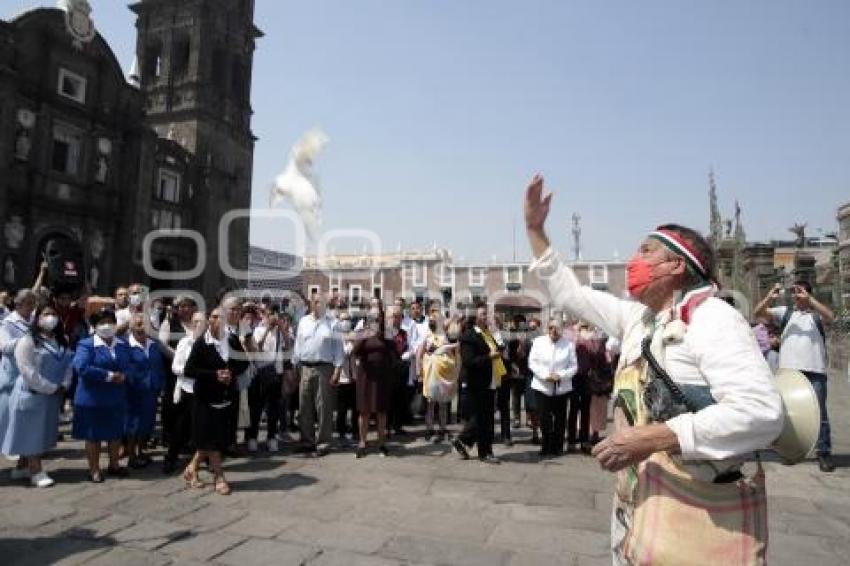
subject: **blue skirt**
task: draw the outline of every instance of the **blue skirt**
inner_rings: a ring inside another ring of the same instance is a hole
[[[126,410],[123,405],[107,407],[88,407],[75,405],[72,433],[75,439],[97,442],[120,440],[124,435],[125,416]]]
[[[125,434],[130,437],[144,437],[150,435],[153,431],[155,422],[157,406],[157,396],[155,392],[146,390],[130,389],[128,392],[128,401],[125,422]]]
[[[9,417],[7,430],[2,442],[1,452],[6,455],[37,456],[56,446],[57,440],[59,415],[61,400],[59,395],[49,395],[31,392],[19,382],[9,398],[8,407]]]

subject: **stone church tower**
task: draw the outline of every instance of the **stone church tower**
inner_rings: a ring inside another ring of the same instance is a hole
[[[191,157],[191,168],[183,182],[192,203],[191,220],[180,227],[195,229],[204,236],[207,255],[199,291],[209,298],[221,287],[239,285],[247,276],[249,249],[249,219],[246,212],[250,209],[254,144],[256,140],[251,131],[252,108],[250,103],[253,57],[257,39],[263,35],[253,23],[254,0],[143,0],[129,6],[137,16],[136,77],[143,97],[146,121],[159,135],[182,147]],[[230,211],[246,211],[231,223],[224,238],[219,237],[221,221]]]

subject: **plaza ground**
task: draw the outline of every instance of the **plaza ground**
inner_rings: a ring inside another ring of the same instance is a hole
[[[125,480],[109,480],[99,485],[87,483],[81,443],[63,441],[46,464],[58,485],[40,490],[9,481],[9,461],[0,463],[0,548],[3,564],[177,564],[210,563],[246,566],[256,564],[338,566],[414,564],[503,565],[610,565],[608,546],[612,477],[601,471],[591,458],[575,455],[540,464],[524,429],[514,448],[495,447],[504,462],[501,467],[460,460],[444,445],[433,445],[421,439],[395,446],[389,459],[372,454],[360,461],[350,452],[334,453],[320,459],[308,459],[285,453],[229,461],[225,467],[235,493],[228,497],[217,496],[210,490],[187,490],[180,478],[162,476],[158,464]],[[768,463],[771,565],[846,565],[850,551],[850,387],[845,376],[835,376],[830,380],[830,405],[838,471],[823,475],[812,462],[790,467]]]

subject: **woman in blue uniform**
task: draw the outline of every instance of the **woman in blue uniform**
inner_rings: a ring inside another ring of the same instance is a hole
[[[18,455],[26,457],[32,485],[39,487],[51,487],[55,482],[42,469],[42,455],[57,444],[59,410],[65,391],[71,384],[71,362],[74,354],[69,350],[56,310],[49,305],[36,311],[34,328],[17,342],[14,354],[19,374],[9,401],[9,426],[1,447],[4,455]]]
[[[113,310],[103,310],[92,316],[91,322],[96,334],[79,342],[73,362],[73,366],[79,378],[74,400],[73,437],[86,441],[86,451],[89,467],[90,480],[98,484],[103,481],[100,465],[101,442],[108,442],[109,458],[108,476],[127,477],[127,470],[119,466],[119,452],[124,429],[127,405],[126,378],[130,358],[129,345],[115,337],[116,317]]]
[[[134,314],[131,320],[128,342],[130,349],[129,369],[127,375],[127,388],[128,400],[125,427],[129,458],[129,466],[133,468],[143,468],[151,462],[150,457],[144,453],[144,447],[154,428],[157,406],[157,400],[164,381],[163,357],[158,343],[149,339],[146,333],[146,321],[143,314]]]

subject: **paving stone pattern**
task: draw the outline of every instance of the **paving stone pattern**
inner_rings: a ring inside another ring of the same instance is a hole
[[[0,560],[4,565],[83,564],[181,564],[349,566],[415,564],[506,566],[566,565],[583,566],[610,564],[608,548],[612,477],[600,471],[592,459],[578,455],[538,464],[526,430],[520,430],[514,448],[495,448],[505,461],[500,467],[460,460],[444,445],[433,445],[419,438],[395,444],[389,459],[372,454],[358,461],[350,451],[333,453],[321,459],[309,459],[287,453],[230,460],[225,467],[235,493],[225,498],[207,490],[187,490],[178,476],[163,477],[158,466],[98,485],[86,482],[81,443],[63,441],[46,463],[58,485],[42,491],[9,480],[10,462],[0,462]],[[771,536],[770,562],[775,565],[844,565],[850,552],[850,388],[843,376],[831,378],[830,404],[838,471],[823,475],[812,462],[791,467],[767,463]]]

